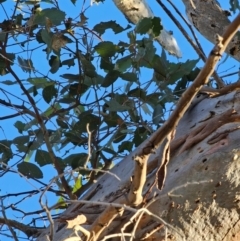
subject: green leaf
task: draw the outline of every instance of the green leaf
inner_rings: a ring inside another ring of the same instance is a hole
[[[168,62],[166,53],[164,49],[165,48],[162,48],[161,59],[160,57],[163,66],[167,66],[169,62]]]
[[[83,167],[83,166],[85,163],[88,157],[89,156],[85,153],[80,153],[78,154],[72,154],[67,157],[63,160],[64,163],[71,166],[74,170],[75,169],[78,167]]]
[[[32,120],[25,124],[24,129],[24,131],[29,131],[27,130],[31,129],[32,126],[36,125],[37,127],[38,123],[36,119],[32,119]]]
[[[17,128],[19,133],[22,134],[22,132],[23,132],[25,128],[25,124],[23,122],[19,121],[15,122],[14,126]]]
[[[85,76],[84,80],[84,84],[89,85],[87,86],[100,85],[103,83],[104,79],[104,77],[100,75],[97,75],[97,76],[93,78],[88,78],[90,77]]]
[[[20,66],[24,72],[31,73],[31,70],[34,70],[33,64],[31,59],[24,59],[18,56],[18,62]]]
[[[41,78],[35,77],[37,78],[28,78],[27,81],[38,88],[43,88],[48,85],[53,83],[49,82],[46,78]]]
[[[115,69],[121,71],[119,72],[124,72],[131,67],[132,63],[132,54],[127,56],[126,56],[120,59],[118,59],[115,65]]]
[[[43,178],[43,174],[40,168],[34,164],[27,162],[23,162],[17,165],[18,169],[19,172],[27,177],[39,179]]]
[[[104,121],[108,126],[109,127],[115,127],[123,122],[122,118],[115,112],[111,112],[107,115],[104,115]]]
[[[57,131],[53,131],[51,132],[50,130],[50,135],[49,139],[51,144],[56,146],[57,144],[61,144],[62,142],[61,137],[62,139],[62,130],[60,129],[55,130]]]
[[[52,32],[49,32],[45,29],[44,28],[41,32],[41,37],[43,41],[47,44],[47,48],[46,53],[47,51],[47,56],[49,55],[52,50],[52,44],[53,36],[54,36]]]
[[[2,153],[3,154],[1,158],[1,161],[6,162],[8,162],[12,157],[12,153],[11,146],[12,142],[7,140],[0,140],[0,153]]]
[[[111,71],[114,69],[114,65],[111,60],[111,58],[101,58],[100,67],[100,68],[104,70]]]
[[[71,2],[75,5],[77,1],[78,0],[71,0]]]
[[[2,32],[0,32],[0,42],[4,42],[4,41],[6,37],[6,33]]]
[[[238,0],[230,0],[230,7],[231,5],[230,11],[231,11],[235,14],[238,8],[240,11],[240,5]]]
[[[83,145],[87,144],[88,140],[89,139],[80,137],[78,132],[75,131],[77,130],[72,130],[63,134],[66,136],[67,140],[67,145],[70,142],[74,144],[75,145]]]
[[[24,162],[29,162],[33,153],[35,152],[33,151],[28,151],[24,159]]]
[[[151,115],[151,112],[147,104],[145,103],[144,102],[141,106],[142,110],[144,111],[146,115]]]
[[[69,67],[75,66],[75,61],[74,63],[75,59],[76,58],[69,58],[71,59],[67,59],[62,61],[62,65],[67,65]]]
[[[130,107],[128,111],[130,117],[132,122],[138,123],[140,119],[139,114],[138,116],[138,112],[136,108],[134,100],[130,99],[126,102],[125,101],[126,105]]]
[[[183,76],[189,74],[196,65],[199,60],[200,59],[195,59],[197,60],[188,60],[184,63],[169,63],[168,68],[168,73],[169,75],[168,79],[168,84],[173,84],[179,79]]]
[[[116,21],[109,21],[107,22],[102,22],[94,26],[93,31],[95,31],[99,33],[100,35],[104,34],[104,32],[108,29],[112,29],[115,34],[117,34],[126,30],[132,27],[129,25],[125,28],[124,28],[118,24],[117,25]]]
[[[32,145],[29,145],[29,150],[36,150],[40,147],[41,147],[44,142],[44,136],[41,130],[42,129],[37,129],[33,131],[31,130],[27,131],[30,133],[28,134],[34,136],[34,138],[33,142],[29,143],[30,144]],[[29,126],[30,129],[32,123],[30,123]],[[27,126],[26,124],[25,128],[26,130],[26,126]]]
[[[119,153],[116,152],[112,149],[105,146],[105,147],[102,148],[102,151],[106,152],[115,156]]]
[[[45,29],[40,29],[36,34],[36,39],[38,42],[39,43],[45,43],[43,39],[42,38],[42,31]]]
[[[119,47],[111,42],[107,41],[103,41],[105,42],[100,42],[99,44],[94,47],[94,48],[98,54],[102,57],[111,57],[115,55],[119,50]]]
[[[53,74],[57,72],[60,66],[61,68],[62,64],[59,57],[57,56],[51,55],[49,62],[49,64],[51,67],[50,72]]]
[[[146,103],[150,105],[151,106],[153,107],[151,108],[155,108],[156,105],[160,103],[159,102],[161,94],[159,93],[152,93],[146,96]]]
[[[111,70],[113,71],[109,71],[105,77],[103,83],[102,82],[102,87],[108,87],[114,83],[118,78],[120,74],[120,72],[116,70]]]
[[[80,178],[79,176],[75,182],[74,186],[73,187],[72,193],[74,193],[82,187],[82,178],[80,175]]]
[[[174,90],[174,93],[179,96],[181,96],[181,95],[186,89],[189,85],[190,82],[194,81],[194,80],[197,76],[199,74],[200,70],[199,68],[196,68],[189,73],[190,74],[185,75],[181,78],[182,79],[178,81],[176,86]]]
[[[163,110],[162,106],[158,104],[154,109],[152,117],[153,124],[158,125],[162,119],[163,115]]]
[[[24,153],[28,153],[33,151],[30,151],[28,146],[27,145],[19,144],[15,144],[18,151]]]
[[[163,28],[161,24],[161,21],[159,17],[154,17],[152,18],[144,18],[141,20],[139,22],[136,26],[135,28],[135,32],[141,34],[145,34],[149,32],[151,29],[154,36],[159,36],[161,31]]]
[[[67,203],[66,203],[64,198],[61,196],[59,197],[57,202],[59,206],[57,207],[61,208],[59,207],[63,208],[67,208],[68,207]]]
[[[22,24],[23,16],[22,14],[21,14],[17,14],[15,18],[15,24],[20,26],[24,25]]]
[[[85,16],[84,12],[81,12],[80,15],[80,22],[78,24],[79,26],[83,26],[87,24],[87,22],[88,18]]]
[[[18,145],[23,144],[30,142],[29,141],[29,136],[20,136],[15,138],[11,141],[15,144],[20,144]]]
[[[56,121],[59,126],[64,129],[68,129],[69,128],[67,124],[62,120],[58,118],[57,117]]]
[[[57,96],[57,90],[54,85],[54,84],[47,86],[43,89],[42,93],[44,100],[48,103],[50,103],[53,98]]]
[[[155,73],[155,77],[156,77],[158,81],[164,81],[166,78],[168,70],[167,67],[169,67],[165,65],[166,63],[166,62],[162,60],[160,56],[156,55],[155,55],[152,60],[151,63],[152,68],[156,71],[153,72]]]
[[[71,84],[69,87],[69,94],[73,96],[76,95],[80,94],[83,95],[89,88],[90,87],[84,84],[74,83],[76,84]]]
[[[8,73],[7,68],[6,70],[7,64],[13,65],[15,57],[15,54],[11,53],[6,53],[5,56],[1,55],[0,56],[0,75],[4,75]]]
[[[1,81],[0,83],[7,85],[13,85],[17,83],[17,81],[5,80],[6,81]]]
[[[59,76],[63,77],[62,78],[71,80],[72,81],[80,81],[81,80],[81,76],[78,74],[73,74],[67,73]]]
[[[132,97],[136,97],[144,101],[146,100],[146,91],[140,88],[137,88],[133,89],[128,92],[128,96]]]
[[[132,73],[128,72],[126,73],[121,73],[120,76],[123,80],[126,80],[132,82],[137,82],[138,81],[138,77],[136,73]]]
[[[155,37],[160,35],[160,33],[163,28],[163,26],[161,24],[161,19],[158,17],[154,17],[151,19],[152,25],[152,31]]]
[[[123,141],[118,147],[118,152],[120,153],[126,151],[131,152],[133,147],[133,142],[131,141]]]
[[[65,18],[66,13],[56,8],[48,8],[46,9],[45,9],[36,13],[35,16],[34,20],[34,24],[39,24],[37,25],[45,26],[46,22],[46,18],[49,18],[52,24],[55,25],[60,25]]]
[[[148,138],[149,133],[146,129],[145,127],[139,127],[135,130],[134,135],[133,142],[135,145],[135,147],[139,146],[140,144]]]
[[[110,111],[117,112],[123,112],[130,109],[130,107],[128,106],[119,104],[117,100],[116,99],[112,99],[109,101],[106,100],[105,102],[108,107],[106,108]]]
[[[54,106],[49,106],[51,107],[47,108],[48,109],[44,111],[42,115],[45,117],[48,117],[58,110],[62,109],[61,108],[61,105],[59,103],[55,103]]]
[[[81,60],[83,70],[85,75],[92,78],[96,77],[97,75],[95,66],[87,59],[84,57],[86,56],[80,58]]]
[[[42,150],[38,149],[36,152],[35,158],[35,162],[37,162],[39,166],[42,166],[40,167],[50,164],[52,164],[52,162],[51,158],[49,154],[49,152]]]
[[[120,125],[118,129],[114,134],[113,139],[113,143],[118,143],[122,141],[126,138],[127,134],[127,126],[124,122],[121,126]]]
[[[138,23],[135,28],[135,32],[140,34],[144,34],[148,33],[148,32],[152,27],[152,19],[150,18],[146,18],[146,17],[142,19],[138,22]]]
[[[101,122],[101,121],[100,117],[97,116],[87,112],[88,111],[81,113],[79,116],[80,121],[76,122],[76,123],[73,128],[73,130],[75,130],[79,132],[79,133],[86,132],[88,132],[87,131],[86,127],[88,123],[89,125],[89,130],[92,131],[96,130],[100,124]]]

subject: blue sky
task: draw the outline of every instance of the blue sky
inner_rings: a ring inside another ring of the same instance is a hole
[[[85,14],[88,18],[89,29],[91,28],[99,22],[104,21],[116,20],[122,27],[127,26],[128,22],[123,15],[115,6],[112,0],[106,0],[104,4],[94,5],[87,10]],[[167,30],[172,30],[183,53],[183,58],[179,60],[184,62],[188,59],[195,59],[199,57],[186,41],[180,32],[156,2],[157,1],[148,1],[156,16],[160,17],[164,26]],[[30,180],[26,180],[14,174],[7,174],[1,178],[0,187],[0,195],[34,189],[38,184]],[[5,121],[1,121],[0,126],[0,140],[5,139],[12,139],[18,135],[19,135],[15,127],[13,126],[17,119],[17,118]],[[70,1],[60,0],[59,3],[61,9],[66,10],[67,16],[74,18],[78,16],[79,11],[82,7],[82,1],[78,0],[75,8]],[[35,58],[34,66],[44,74],[47,74],[49,70],[49,66],[44,55],[39,49],[38,51],[33,58]],[[233,72],[239,70],[239,63],[229,57],[226,62],[219,67],[219,75],[226,74],[228,69],[232,69],[228,72]],[[40,208],[39,206],[37,198],[29,198],[17,207],[27,211],[33,211]],[[110,40],[116,43],[126,39],[126,32],[116,35],[111,31],[107,31],[103,36],[104,40]],[[207,56],[213,46],[213,45],[198,33],[196,33],[204,47],[205,53]],[[51,178],[56,175],[56,173],[52,173],[47,166],[43,168],[45,176],[44,182],[48,183]],[[14,4],[11,0],[3,3],[4,9],[11,14]],[[14,80],[10,75],[0,76],[0,79],[0,88],[9,90],[1,82],[5,80]],[[8,114],[16,112],[2,106],[0,108],[0,116],[8,115]],[[27,73],[23,73],[21,69],[17,67],[14,67],[19,74],[20,79],[25,79],[29,77]],[[22,97],[21,90],[17,87],[12,87],[11,91],[17,96]],[[141,73],[141,79],[150,79],[151,77],[148,71],[144,70]],[[184,6],[181,1],[175,1],[178,8],[182,13],[185,13]],[[48,204],[50,205],[56,202],[56,197],[53,195],[48,195]],[[21,216],[19,212],[14,214],[19,216],[14,216],[12,211],[8,210],[7,213],[8,217],[14,219]],[[225,0],[220,1],[220,5],[225,9],[229,9],[229,3]],[[0,8],[0,21],[3,21],[5,15],[3,8]],[[4,204],[8,205],[15,201],[11,198],[4,200]],[[53,79],[57,79],[62,72],[61,71],[56,74],[49,76]],[[178,61],[174,56],[168,56],[169,61]],[[0,235],[0,241],[7,240],[12,240]],[[24,224],[32,219],[29,217],[23,219]],[[228,82],[236,80],[236,76],[228,79]],[[160,55],[161,49],[156,42],[156,46]],[[0,92],[0,98],[5,99],[3,92]],[[42,9],[50,6],[47,4],[42,4]],[[71,68],[72,73],[77,73],[77,69]],[[86,0],[85,7],[89,6],[90,1]],[[37,225],[44,226],[44,222],[38,222]],[[24,57],[24,53],[19,53],[19,56]],[[42,104],[42,108],[47,108],[47,105]],[[14,98],[13,102],[17,103],[18,99]],[[198,66],[202,66],[201,61]],[[12,52],[10,48],[8,52]],[[17,221],[21,221],[20,217]]]

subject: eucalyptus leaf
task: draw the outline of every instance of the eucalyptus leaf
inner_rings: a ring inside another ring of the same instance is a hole
[[[55,25],[60,25],[65,18],[66,13],[56,8],[46,8],[48,9],[43,9],[43,10],[36,13],[34,17],[34,24],[37,24],[43,26],[46,24],[46,18],[48,18],[54,26]]]
[[[56,97],[57,93],[57,89],[55,88],[54,84],[47,86],[43,89],[42,93],[44,100],[48,103],[50,103],[53,98]]]
[[[29,162],[21,162],[21,163],[17,165],[18,169],[19,172],[29,178],[34,178],[39,179],[43,178],[43,173],[40,168],[36,165]]]
[[[115,55],[119,50],[119,47],[111,42],[107,41],[103,41],[105,42],[100,42],[99,44],[94,47],[94,48],[98,54],[102,57],[111,57]]]
[[[104,34],[107,29],[111,29],[115,34],[117,34],[126,30],[132,27],[129,25],[125,28],[121,26],[117,23],[115,22],[117,21],[109,21],[107,22],[100,22],[100,23],[95,25],[93,29],[93,31],[95,31],[99,33],[100,35]]]

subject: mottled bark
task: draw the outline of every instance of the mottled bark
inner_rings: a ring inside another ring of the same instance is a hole
[[[174,228],[163,226],[160,221],[145,213],[141,219],[135,233],[135,240],[139,240],[153,230],[158,230],[145,240],[165,240],[165,231],[169,240],[183,240],[184,235],[188,241],[197,240],[235,240],[240,230],[239,214],[240,208],[240,190],[239,186],[240,180],[239,176],[240,168],[240,132],[239,128],[240,116],[240,91],[231,93],[214,98],[200,96],[194,102],[200,102],[190,107],[178,126],[175,138],[171,147],[171,158],[167,168],[167,176],[162,192],[154,187],[147,201],[153,202],[148,209]],[[132,159],[133,154],[126,158],[111,171],[121,178],[119,182],[115,177],[105,174],[87,193],[97,191],[90,200],[94,202],[98,201],[111,203],[116,202],[125,196],[130,186],[130,178],[134,167]],[[78,214],[84,214],[88,219],[86,228],[98,219],[99,215],[104,210],[105,206],[95,204],[85,205],[76,209],[77,204],[73,204],[64,214],[67,219]],[[112,216],[109,210],[109,218],[102,236],[119,232],[123,224],[134,214],[130,211],[125,211],[122,216],[118,215],[112,222],[108,223]],[[54,240],[61,241],[72,235],[76,236],[74,229],[65,229],[64,224],[56,221]],[[148,174],[144,192],[148,190],[149,185],[154,181],[158,157],[152,153],[148,163]],[[186,150],[180,151],[183,145],[189,143]],[[198,141],[194,141],[193,133],[199,136]],[[48,240],[43,235],[37,241]],[[131,224],[126,230],[130,231],[134,224]]]
[[[192,23],[197,30],[206,38],[211,42],[215,44],[215,39],[216,34],[221,35],[223,34],[230,22],[228,18],[230,13],[219,6],[215,0],[182,0],[186,8],[186,12],[188,16],[188,18]],[[240,31],[232,40],[227,49],[227,53],[233,56],[235,59],[240,61]]]

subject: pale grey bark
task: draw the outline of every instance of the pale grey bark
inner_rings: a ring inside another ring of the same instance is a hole
[[[216,241],[221,240],[234,240],[233,238],[240,230],[239,214],[240,210],[240,180],[239,176],[240,170],[240,136],[239,123],[230,116],[237,116],[240,111],[240,92],[234,92],[215,98],[207,98],[199,97],[199,103],[195,103],[184,116],[177,129],[175,141],[172,146],[172,156],[167,169],[167,175],[165,184],[162,191],[154,189],[150,195],[157,194],[156,199],[148,209],[161,218],[176,229],[174,230],[168,227],[167,232],[164,226],[150,237],[156,240],[164,240],[166,231],[169,240],[184,240],[183,237],[188,241],[212,240]],[[115,177],[106,174],[94,185],[90,188],[89,193],[93,192],[97,186],[101,187],[90,200],[92,201],[113,202],[120,196],[125,195],[130,185],[130,177],[133,171],[133,163],[132,158],[134,152],[111,170],[122,180],[118,181]],[[64,213],[68,216],[80,214],[84,214],[87,218],[89,224],[93,223],[98,217],[105,207],[100,205],[86,205],[72,212],[76,206],[75,204]],[[145,215],[141,220],[136,231],[136,240],[140,240],[147,233],[161,223],[149,215]],[[131,217],[132,213],[127,210],[122,216],[113,221],[107,229],[106,234],[115,233],[120,232],[120,227]],[[56,220],[55,225],[55,233],[53,241],[60,241],[65,239],[70,236],[76,236],[74,230],[63,227]],[[206,138],[192,145],[186,150],[179,154],[179,152],[186,142],[194,140],[192,135],[199,126],[206,126],[194,137],[207,134]],[[229,118],[226,118],[217,130],[211,133],[212,123],[213,118],[224,116],[230,110],[236,110],[236,114],[228,114]],[[153,181],[155,177],[155,168],[148,175],[144,190],[145,192]],[[153,153],[149,160],[149,167],[154,168],[157,164],[156,157]],[[39,241],[47,240],[43,233],[37,240]],[[177,149],[176,144],[181,138],[184,140]],[[87,198],[87,193],[83,199]],[[194,101],[198,102],[198,98]],[[143,143],[139,148],[145,144]]]
[[[215,35],[217,34],[221,36],[227,27],[229,25],[230,21],[228,17],[229,12],[224,10],[219,6],[215,0],[182,0],[186,8],[186,12],[189,19],[197,30],[206,38],[211,42],[215,44]],[[240,32],[232,41],[229,45],[227,49],[227,53],[231,54],[236,60],[240,60]]]

